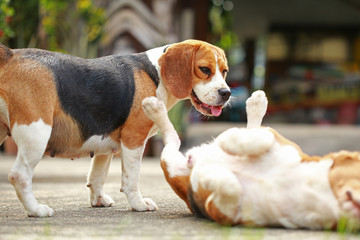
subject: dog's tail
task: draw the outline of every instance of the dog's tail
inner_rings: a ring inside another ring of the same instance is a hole
[[[13,53],[11,49],[1,44],[0,45],[0,66],[6,63],[13,55]]]

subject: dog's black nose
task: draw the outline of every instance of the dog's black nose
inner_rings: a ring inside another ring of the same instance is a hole
[[[230,98],[231,92],[229,89],[225,88],[222,88],[218,90],[218,92],[221,97],[223,101],[226,101]]]

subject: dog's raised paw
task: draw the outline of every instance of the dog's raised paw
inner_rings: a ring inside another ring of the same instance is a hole
[[[266,96],[264,92],[260,90],[257,91],[253,92],[250,98],[247,99],[246,104],[247,111],[256,112],[264,112],[265,115],[268,103]]]
[[[153,122],[157,123],[163,119],[163,117],[166,117],[167,113],[166,107],[162,101],[155,97],[148,97],[143,100],[142,105],[144,113],[146,114],[148,118],[152,120]]]
[[[262,120],[266,113],[268,104],[268,101],[264,92],[260,90],[259,90],[252,93],[251,97],[247,99],[246,104],[246,110],[248,122],[248,128],[256,127],[260,127],[261,125]]]

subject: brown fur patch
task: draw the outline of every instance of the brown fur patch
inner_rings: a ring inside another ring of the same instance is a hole
[[[159,59],[159,64],[161,67],[161,76],[164,83],[169,92],[179,99],[182,99],[190,96],[193,86],[201,82],[210,81],[216,70],[216,64],[218,64],[221,72],[228,69],[225,53],[219,48],[205,42],[194,40],[189,40],[171,45]],[[210,77],[199,70],[199,67],[209,67],[212,73]],[[218,61],[216,62],[214,53],[218,57]]]
[[[155,96],[156,87],[154,83],[148,75],[144,71],[140,70],[134,73],[135,85],[135,93],[132,107],[128,118],[124,125],[122,126],[120,134],[122,143],[128,148],[133,149],[144,145],[144,143],[153,125],[153,123],[145,114],[142,109],[142,100],[147,97],[151,96]],[[116,130],[110,137],[116,141],[120,141],[116,138],[120,135]]]
[[[46,152],[45,153],[61,157],[68,157],[75,152],[77,148],[81,147],[82,142],[79,130],[77,125],[70,116],[66,115],[61,109],[52,72],[44,66],[35,61],[23,58],[21,57],[22,50],[17,50],[13,56],[0,70],[0,96],[8,105],[9,119],[10,123],[5,123],[6,127],[11,129],[15,123],[29,125],[33,122],[37,121],[41,119],[53,128]]]
[[[295,143],[284,137],[275,130],[271,128],[266,128],[274,134],[276,141],[284,145],[289,145],[294,147],[299,153],[302,159],[302,161],[306,162],[307,161],[317,161],[321,160],[321,157],[317,156],[310,156],[304,153],[300,147]]]
[[[188,187],[190,183],[190,181],[189,176],[182,176],[170,177],[167,169],[167,165],[165,161],[163,160],[161,160],[161,166],[163,170],[165,178],[171,187],[180,198],[185,201],[185,202],[190,210],[191,210],[190,204],[188,200]]]
[[[28,125],[35,121],[37,121],[41,118],[46,124],[51,125],[54,112],[54,107],[57,100],[56,97],[56,89],[51,72],[45,67],[34,61],[22,59],[21,55],[15,54],[0,70],[0,90],[3,96],[5,96],[9,104],[8,107],[10,123],[10,129],[16,122],[19,124],[24,124]]]
[[[216,71],[217,64],[221,73],[225,70],[228,70],[227,61],[225,55],[225,53],[219,48],[211,45],[207,45],[203,44],[199,48],[195,55],[194,64],[194,69],[195,77],[194,75],[193,85],[199,84],[199,83],[203,82],[207,82],[211,80],[214,75]],[[210,76],[203,73],[199,68],[200,67],[208,67],[211,71],[212,74]],[[216,60],[217,57],[217,62]]]
[[[283,144],[290,145],[294,146],[299,152],[302,158],[302,162],[315,161],[319,161],[327,159],[333,159],[334,162],[328,174],[330,185],[336,197],[340,198],[345,196],[340,196],[348,189],[354,190],[356,191],[360,191],[360,152],[356,152],[342,151],[328,154],[322,157],[318,156],[310,156],[302,152],[302,151],[298,145],[280,135],[281,134],[270,128],[268,129],[273,132],[276,138],[276,140]]]
[[[179,43],[171,45],[166,51],[159,59],[159,64],[161,67],[161,77],[168,91],[173,95],[179,99],[185,98],[189,96],[191,92],[193,84],[194,54],[198,48],[197,46],[182,42],[183,43]]]
[[[222,225],[231,226],[231,225],[235,225],[233,222],[233,220],[225,215],[217,208],[212,200],[207,202],[206,203],[205,208],[207,213],[211,219]]]
[[[212,192],[203,188],[203,187],[199,184],[197,191],[192,191],[192,199],[196,204],[199,212],[200,211],[204,217],[205,215],[206,217],[211,219],[206,210],[205,205],[207,198],[209,197]],[[191,187],[192,189],[192,186]]]
[[[355,190],[360,191],[360,153],[356,152],[340,151],[341,152],[332,153],[327,155],[322,158],[325,159],[333,159],[334,161],[333,165],[330,170],[329,175],[329,179],[331,187],[335,195],[339,197],[343,189],[347,188]]]
[[[63,112],[58,101],[55,107],[53,123],[53,128],[48,144],[46,151],[46,154],[54,154],[58,157],[68,157],[72,158],[76,157],[75,154],[78,149],[82,146],[83,142],[81,134],[78,126],[74,120],[70,116]]]
[[[5,46],[1,44],[0,45],[0,64],[3,64],[4,63],[13,56],[13,52],[10,50],[12,49],[10,49]]]

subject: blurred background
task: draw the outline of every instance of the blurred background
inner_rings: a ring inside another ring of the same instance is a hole
[[[201,116],[187,103],[181,102],[171,111],[170,115],[180,134],[186,132],[186,128],[192,123],[205,122],[232,122],[237,123],[246,121],[245,101],[251,92],[258,89],[266,90],[269,100],[269,109],[265,120],[270,123],[335,124],[347,124],[354,125],[360,123],[360,0],[181,0],[16,0],[0,0],[0,42],[12,48],[34,47],[63,52],[86,58],[91,58],[112,54],[125,54],[142,51],[169,43],[176,42],[191,38],[207,41],[225,49],[229,61],[230,69],[227,81],[232,88],[232,103],[219,118],[206,118]]]

